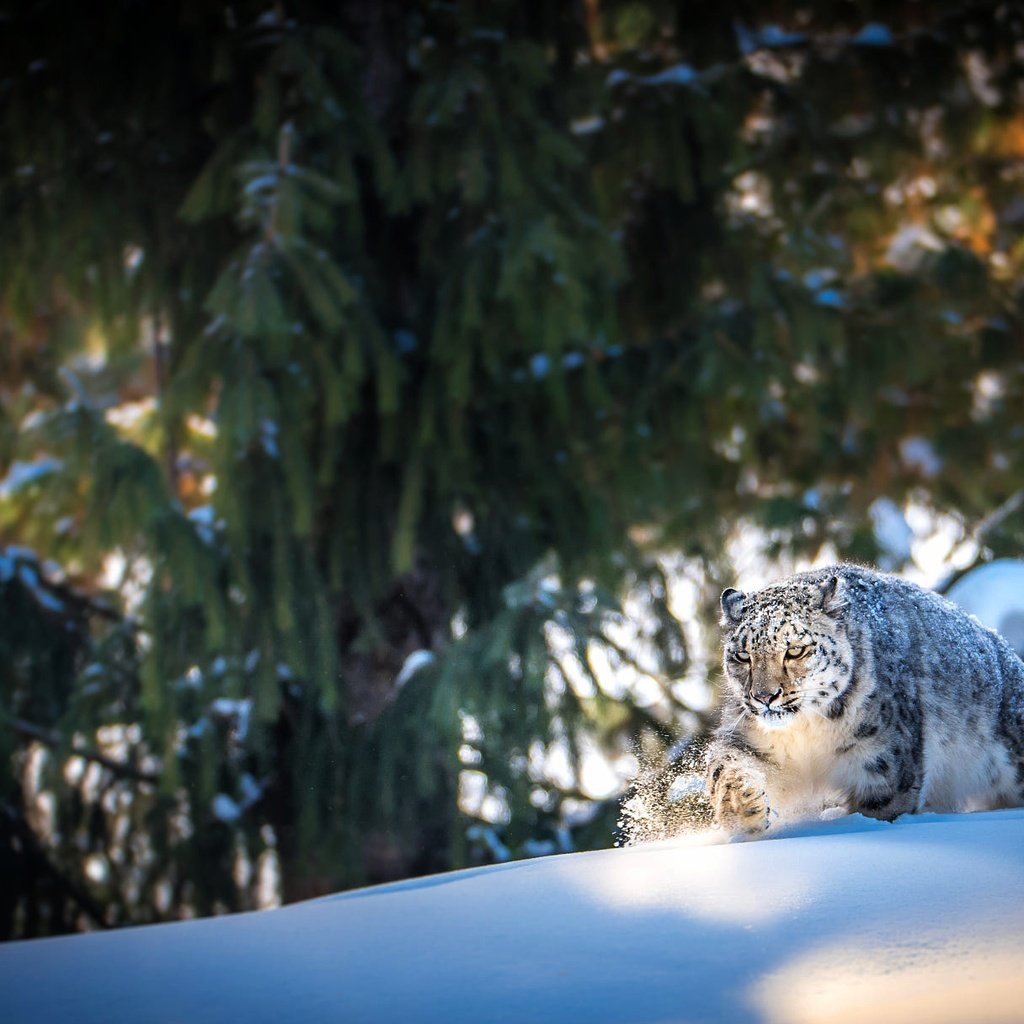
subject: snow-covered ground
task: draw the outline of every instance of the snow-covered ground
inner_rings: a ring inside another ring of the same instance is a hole
[[[1019,655],[1024,656],[1024,560],[1001,559],[978,566],[959,579],[948,591],[946,596],[975,616],[985,625],[1001,633]]]
[[[979,814],[908,817],[890,825],[855,816],[793,828],[771,839],[731,844],[713,832],[624,849],[551,857],[402,882],[252,914],[0,946],[1,1017],[12,1022],[379,1022],[498,1024],[712,1021],[827,1022],[1007,1022],[1024,1020],[1024,809]]]

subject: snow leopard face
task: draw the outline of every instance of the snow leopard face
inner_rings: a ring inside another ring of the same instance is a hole
[[[728,588],[721,597],[724,638],[724,665],[726,680],[738,699],[739,706],[765,730],[788,728],[805,715],[832,720],[841,714],[852,674],[853,652],[842,621],[841,581],[834,577],[820,585],[812,583],[770,587],[749,596]]]

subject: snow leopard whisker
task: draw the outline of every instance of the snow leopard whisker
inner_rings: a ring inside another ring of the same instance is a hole
[[[744,716],[740,715],[728,724],[724,723],[720,726],[718,731],[721,736],[730,736],[737,732],[741,725]]]
[[[811,705],[805,705],[804,709],[808,713],[825,721],[829,721],[826,715],[818,708]]]

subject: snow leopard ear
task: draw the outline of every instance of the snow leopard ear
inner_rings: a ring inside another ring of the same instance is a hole
[[[844,593],[844,587],[842,579],[837,574],[829,577],[819,585],[821,596],[821,609],[827,614],[836,614],[846,603]]]
[[[743,593],[735,589],[728,588],[722,592],[720,600],[722,614],[721,625],[726,627],[738,624],[742,617],[744,603],[746,598]]]

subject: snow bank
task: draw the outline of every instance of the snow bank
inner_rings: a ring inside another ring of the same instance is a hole
[[[856,816],[805,826],[754,843],[725,843],[715,833],[624,849],[551,857],[397,883],[259,913],[0,946],[0,987],[7,1021],[38,1022],[388,1021],[454,1024],[708,1021],[867,1021],[992,1022],[1024,1020],[1024,809],[971,815],[919,816],[888,825]]]
[[[948,591],[946,596],[969,613],[974,615],[985,625],[1001,634],[1020,655],[1024,656],[1024,560],[1000,559],[979,566],[964,575]]]

